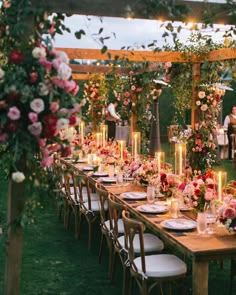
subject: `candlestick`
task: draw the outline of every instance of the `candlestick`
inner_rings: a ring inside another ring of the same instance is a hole
[[[133,158],[136,160],[137,159],[140,152],[140,132],[132,132],[132,152]]]
[[[84,127],[85,125],[83,121],[81,121],[80,124],[80,134],[81,144],[84,144]]]

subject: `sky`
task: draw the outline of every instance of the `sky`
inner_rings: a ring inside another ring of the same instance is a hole
[[[157,20],[147,20],[119,18],[91,16],[74,15],[65,19],[65,25],[70,28],[71,33],[65,33],[56,37],[55,43],[55,47],[80,48],[100,49],[103,45],[99,41],[99,37],[108,37],[110,38],[104,41],[106,46],[110,49],[120,49],[123,47],[130,47],[136,50],[142,49],[143,51],[142,45],[147,45],[155,41],[158,47],[160,47],[164,45],[166,40],[170,44],[174,44],[173,43],[171,38],[165,40],[162,36],[166,30],[164,24]],[[185,27],[178,36],[182,42],[185,42],[190,35],[190,24],[185,25],[179,22],[174,22],[175,32],[180,24]],[[204,30],[205,34],[209,34],[211,33],[215,42],[221,42],[223,33],[222,32],[224,27],[218,25],[221,31],[217,34],[213,33],[212,29],[208,28]],[[85,31],[86,35],[79,40],[75,38],[74,33],[82,29]],[[103,28],[102,34],[98,34],[100,28]],[[202,25],[198,23],[198,27],[202,27]]]

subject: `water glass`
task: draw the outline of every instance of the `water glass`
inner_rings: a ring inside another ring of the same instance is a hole
[[[148,186],[147,189],[147,199],[148,203],[153,203],[155,199],[155,187],[153,186]]]
[[[172,218],[178,218],[179,216],[179,203],[178,199],[173,199],[171,200],[170,209],[170,214]]]
[[[203,212],[198,212],[197,219],[197,230],[199,234],[205,234],[207,229],[207,217],[205,213]]]
[[[117,185],[122,186],[123,182],[123,173],[119,172],[116,176],[116,181]]]
[[[109,177],[114,177],[115,173],[115,166],[112,164],[110,164],[108,169],[108,173]]]

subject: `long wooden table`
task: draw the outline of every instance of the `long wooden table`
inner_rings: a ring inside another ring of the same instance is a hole
[[[208,292],[209,262],[213,260],[220,260],[236,258],[236,235],[233,233],[230,234],[226,229],[222,227],[216,229],[216,233],[209,235],[199,235],[196,230],[192,231],[173,231],[163,228],[160,223],[162,221],[170,218],[169,214],[145,214],[140,212],[135,208],[146,201],[128,201],[122,198],[121,194],[130,191],[142,191],[144,188],[131,183],[124,185],[126,186],[108,185],[102,185],[111,194],[115,195],[118,200],[126,205],[129,211],[137,218],[143,222],[151,230],[159,236],[162,240],[191,259],[192,263],[192,295],[208,295]],[[63,160],[61,160],[75,170],[81,170],[82,166],[81,164],[71,164]],[[91,183],[95,183],[99,180],[91,175],[90,177]],[[184,217],[189,218],[184,211],[183,213]]]

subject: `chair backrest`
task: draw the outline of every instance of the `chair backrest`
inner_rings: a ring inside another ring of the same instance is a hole
[[[118,203],[113,195],[108,195],[108,200],[109,214],[110,226],[112,234],[114,239],[115,245],[117,245],[117,247],[121,248],[121,246],[119,242],[118,241],[119,234],[118,231],[118,220],[122,218],[122,211],[127,208],[126,207],[124,204]]]
[[[105,205],[108,199],[108,191],[107,191],[102,188],[100,183],[96,183],[96,191],[99,196],[100,204],[100,215],[101,223],[104,227],[105,226],[106,218],[106,213],[107,211]],[[108,231],[110,230],[106,227],[106,228]]]
[[[91,191],[88,176],[86,175],[82,172],[78,170],[77,170],[75,174],[74,173],[75,179],[75,183],[78,189],[79,201],[81,206],[84,207],[83,204],[85,200],[84,201],[83,194],[87,193],[86,194],[86,200],[88,203],[88,207],[84,209],[92,210],[91,209]],[[84,187],[85,189],[85,190],[83,189]]]
[[[135,235],[138,235],[139,239],[140,247],[140,255],[141,259],[142,271],[145,275],[146,271],[145,261],[144,242],[144,236],[143,234],[145,229],[143,223],[135,219],[131,218],[130,219],[130,214],[127,210],[123,210],[122,213],[122,217],[124,224],[125,243],[125,247],[128,252],[129,256],[130,265],[137,273],[137,268],[134,262],[135,257],[134,244],[134,239]]]
[[[78,198],[76,186],[75,180],[75,176],[73,170],[69,169],[67,170],[63,170],[63,181],[67,198],[70,200],[77,202],[78,202]],[[72,199],[71,195],[73,192],[74,197]],[[72,186],[72,190],[71,188]]]
[[[177,135],[179,130],[179,126],[177,125],[169,125],[167,128],[168,141],[171,142],[173,137]]]

